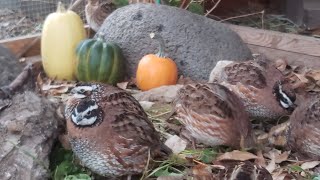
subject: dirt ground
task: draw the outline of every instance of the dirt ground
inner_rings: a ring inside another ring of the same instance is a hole
[[[12,10],[5,8],[7,9],[0,9],[0,39],[4,39],[21,36],[26,35],[35,34],[41,32],[42,25],[42,21],[31,19],[25,16],[20,12],[18,11]]]

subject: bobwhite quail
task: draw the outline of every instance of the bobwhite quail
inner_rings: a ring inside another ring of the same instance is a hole
[[[68,138],[72,149],[75,154],[83,164],[97,174],[108,177],[116,177],[128,175],[129,176],[143,172],[149,158],[152,158],[158,155],[164,155],[163,152],[170,153],[164,144],[160,143],[160,138],[153,125],[148,119],[146,114],[138,102],[130,95],[121,89],[110,85],[88,83],[84,83],[70,90],[73,95],[67,102],[65,109],[65,116],[67,120],[67,126]]]
[[[191,136],[194,140],[210,146],[225,145],[237,148],[239,147],[244,148],[251,148],[255,143],[255,139],[252,130],[251,124],[248,118],[248,115],[242,103],[238,97],[224,86],[214,83],[196,83],[186,85],[179,90],[175,102],[175,110],[177,115],[177,119],[185,126],[186,130],[190,132]]]
[[[287,134],[287,141],[289,148],[299,153],[304,158],[308,158],[320,160],[320,95],[314,95],[309,97],[306,101],[298,105],[298,106],[292,114],[289,119],[290,123]]]
[[[240,62],[230,62],[221,67],[213,69],[209,78],[209,82],[216,82],[225,86],[235,93],[239,97],[240,97],[245,106],[246,110],[251,118],[262,119],[276,119],[282,116],[291,114],[296,105],[294,104],[296,97],[294,92],[289,83],[285,79],[281,72],[269,61],[260,59],[254,60]]]
[[[223,166],[225,168],[218,173],[219,180],[273,180],[272,176],[268,171],[268,170],[261,166],[257,164],[253,163],[249,161],[243,161],[227,160],[223,160],[215,163],[213,164]]]
[[[116,5],[111,1],[113,0],[86,0],[88,1],[85,7],[85,11],[86,19],[90,27],[97,33],[104,21],[111,13],[117,9]],[[162,4],[166,4],[166,1],[162,0],[129,0],[128,2],[129,4],[142,3],[149,3]]]
[[[116,10],[116,5],[111,1],[113,0],[87,0],[87,3],[85,7],[85,14],[88,25],[96,32],[98,32],[98,31],[106,18],[115,10]]]

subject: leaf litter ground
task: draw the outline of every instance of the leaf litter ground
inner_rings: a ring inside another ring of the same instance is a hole
[[[221,146],[217,147],[206,147],[201,144],[196,144],[196,150],[192,145],[183,135],[183,127],[175,117],[172,104],[167,99],[162,102],[160,98],[155,102],[148,101],[148,96],[136,96],[134,95],[142,93],[134,87],[134,81],[118,83],[118,87],[124,89],[139,99],[139,101],[157,130],[161,135],[162,139],[175,153],[165,160],[150,160],[148,167],[142,175],[135,177],[137,179],[157,179],[161,180],[172,179],[217,179],[216,174],[225,167],[218,162],[223,160],[246,161],[251,161],[266,168],[272,175],[273,179],[278,180],[301,179],[306,179],[315,180],[320,179],[320,161],[302,160],[295,153],[285,149],[285,130],[288,125],[288,117],[284,117],[278,120],[275,124],[261,123],[261,121],[252,121],[256,135],[261,145],[260,150],[239,150]],[[52,178],[55,180],[65,179],[69,180],[74,179],[103,179],[81,165],[70,149],[65,149],[62,145],[65,142],[58,142],[51,155],[51,164]],[[283,72],[293,85],[297,91],[301,91],[320,92],[320,70],[310,69],[299,66],[288,66],[284,60],[275,61],[279,70]],[[38,90],[49,97],[63,101],[66,99],[68,90],[74,86],[75,82],[68,82],[56,81],[46,78],[43,74],[39,74],[37,81]],[[192,82],[190,79],[181,77],[179,81],[180,85]],[[175,94],[178,88],[171,87],[163,88],[162,92],[166,92],[171,89]]]

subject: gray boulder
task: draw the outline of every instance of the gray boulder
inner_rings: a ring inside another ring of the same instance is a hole
[[[49,160],[49,156],[54,142],[58,135],[58,119],[56,115],[56,104],[47,99],[36,94],[30,91],[15,95],[11,100],[0,100],[1,107],[0,114],[0,180],[41,180],[50,179]],[[5,105],[2,105],[7,103],[7,109]]]
[[[18,60],[12,52],[8,49],[1,45],[0,46],[0,64],[1,62],[0,71],[0,87],[7,85],[9,85],[23,69],[23,66]]]
[[[148,36],[152,32],[159,33],[164,39],[166,46],[167,55],[176,61],[180,74],[191,78],[195,80],[208,80],[209,75],[217,61],[227,59],[239,61],[251,58],[251,52],[236,33],[223,24],[203,16],[197,15],[186,10],[165,5],[147,4],[138,3],[126,6],[118,9],[108,16],[98,32],[105,40],[115,42],[122,48],[124,55],[128,62],[128,76],[135,76],[135,72],[139,61],[144,55],[157,52],[158,42],[153,40]]]

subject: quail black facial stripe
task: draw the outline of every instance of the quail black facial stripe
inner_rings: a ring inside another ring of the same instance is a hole
[[[97,104],[94,101],[90,100],[86,100],[88,101],[84,101],[80,102],[76,108],[79,113],[87,113],[87,112],[95,109],[99,109],[98,108]]]
[[[75,108],[72,114],[72,121],[77,125],[85,126],[89,126],[95,124],[97,120],[100,116],[99,106],[97,105],[95,101],[91,100],[85,100],[81,102],[75,107]]]
[[[281,83],[279,83],[279,92],[278,92],[280,96],[279,98],[280,100],[280,104],[283,106],[281,107],[288,108],[290,107],[293,106],[293,102],[291,100],[286,94],[286,93],[283,92]]]

